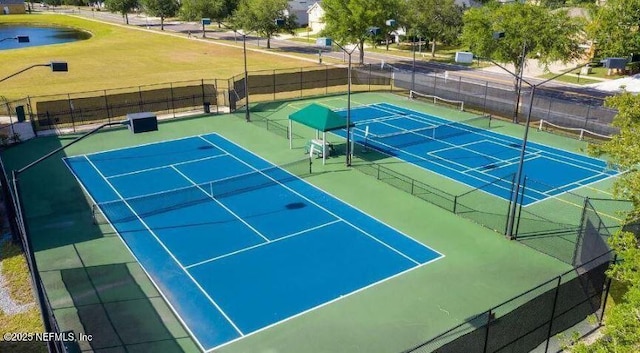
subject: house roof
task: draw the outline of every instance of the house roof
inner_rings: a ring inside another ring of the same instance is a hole
[[[23,0],[0,0],[0,4],[5,5],[24,5],[25,3],[25,1]]]
[[[313,11],[317,8],[322,8],[321,3],[319,0],[318,2],[316,2],[310,6],[309,7],[307,10],[307,13],[311,13]]]

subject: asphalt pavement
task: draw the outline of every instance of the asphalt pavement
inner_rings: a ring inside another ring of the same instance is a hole
[[[429,75],[446,75],[450,78],[464,80],[483,81],[508,86],[514,84],[514,76],[505,72],[496,72],[490,69],[472,69],[466,66],[425,60],[419,55],[415,61],[405,56],[394,55],[392,51],[388,53],[373,52],[365,50],[364,63],[391,65],[395,69],[411,71],[415,68],[416,75],[424,74]],[[613,94],[591,88],[557,81],[552,81],[536,88],[536,94],[553,98],[573,101],[581,104],[601,106],[605,98]],[[200,22],[164,21],[164,31],[197,39],[219,41],[234,45],[241,45],[242,36],[223,27],[219,28],[215,23],[208,25],[203,37],[203,29]],[[321,50],[323,60],[330,58],[334,60],[347,62],[347,55],[341,51],[333,51],[303,42],[289,40],[290,36],[278,36],[271,39],[271,48],[276,50],[279,55],[286,53],[291,55],[306,54],[318,56]],[[101,21],[123,25],[127,25],[125,18],[121,15],[103,11],[89,10],[85,8],[61,8],[54,10]],[[128,26],[134,26],[151,30],[160,30],[160,19],[142,14],[129,14],[128,19]],[[267,40],[254,35],[247,35],[246,40],[248,50],[267,49]],[[545,80],[529,76],[525,73],[525,80],[530,83],[536,85]],[[359,51],[357,50],[351,55],[354,63],[359,63]],[[522,87],[525,94],[529,88],[526,84]],[[305,60],[315,60],[306,56]]]

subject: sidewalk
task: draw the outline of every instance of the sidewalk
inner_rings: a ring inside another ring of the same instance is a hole
[[[526,78],[536,78],[547,73],[561,73],[573,68],[581,64],[581,62],[571,62],[564,64],[560,62],[555,62],[545,67],[539,63],[538,59],[528,59],[525,65],[523,76]],[[492,64],[491,66],[479,69],[483,71],[499,73],[505,73],[504,70]],[[500,64],[505,68],[515,73],[515,68],[513,64]],[[588,76],[587,78],[591,80],[607,82],[609,79]],[[575,73],[569,73],[565,75],[567,76],[580,77]],[[576,73],[579,70],[575,70]],[[586,76],[580,76],[584,78]]]

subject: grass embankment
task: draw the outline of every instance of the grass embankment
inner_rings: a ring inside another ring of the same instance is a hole
[[[2,84],[2,95],[10,99],[49,94],[86,91],[181,81],[219,78],[226,79],[243,71],[242,48],[216,44],[175,34],[159,35],[157,31],[125,26],[117,26],[75,17],[55,14],[8,15],[3,18],[3,24],[38,24],[73,27],[90,32],[93,38],[77,42],[0,51],[0,77],[8,76],[33,64],[41,64],[53,61],[68,61],[69,73],[53,73],[46,68],[35,68],[10,79]],[[259,52],[250,51],[248,55],[248,71],[297,67],[313,65],[311,62]]]
[[[42,332],[43,328],[40,313],[34,299],[26,261],[19,246],[7,241],[0,245],[0,261],[2,270],[1,274],[5,279],[12,299],[18,304],[31,304],[25,312],[12,315],[7,315],[0,309],[0,333],[4,334],[9,333],[27,333]],[[1,351],[20,353],[42,353],[46,352],[46,347],[43,343],[35,342],[0,342]]]

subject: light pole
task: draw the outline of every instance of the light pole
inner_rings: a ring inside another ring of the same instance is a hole
[[[250,122],[249,98],[248,85],[248,77],[247,62],[246,39],[246,35],[243,31],[242,35],[243,41],[243,50],[244,72],[244,81],[245,103],[245,118],[246,122]]]
[[[346,131],[346,136],[345,163],[347,167],[351,166],[351,139],[350,135],[351,115],[351,94],[352,72],[352,54],[354,53],[358,46],[354,45],[350,51],[338,43],[334,43],[345,53],[348,55],[348,66],[347,103]]]
[[[525,130],[523,136],[519,159],[514,182],[515,184],[511,195],[510,204],[507,222],[506,235],[510,240],[516,239],[516,234],[514,234],[515,221],[517,210],[518,196],[519,196],[522,183],[522,176],[526,153],[526,147],[528,140],[528,136],[532,112],[533,104],[537,87],[573,71],[589,64],[587,63],[579,65],[567,71],[563,72],[543,81],[533,84],[524,79],[501,65],[488,58],[484,58],[516,78],[519,79],[520,85],[524,82],[531,88],[529,105],[525,123]]]
[[[35,67],[51,67],[53,73],[54,72],[67,72],[68,70],[68,66],[67,62],[51,62],[48,64],[38,64],[32,65],[19,71],[1,79],[0,78],[0,82],[2,82],[8,79]]]
[[[520,83],[524,82],[531,87],[530,98],[525,124],[525,128],[519,159],[518,166],[515,177],[515,186],[511,198],[507,225],[506,236],[511,240],[516,238],[517,234],[514,234],[515,221],[517,209],[517,202],[522,182],[522,176],[526,151],[526,146],[528,139],[529,126],[531,120],[532,110],[535,94],[537,87],[573,71],[573,70],[582,68],[590,63],[586,63],[577,66],[567,71],[563,72],[541,82],[534,84],[532,84],[521,78]],[[513,75],[510,71],[506,71]]]
[[[347,106],[346,129],[346,135],[345,164],[347,167],[351,166],[352,161],[351,136],[351,131],[350,127],[351,123],[351,95],[352,73],[352,55],[358,47],[356,43],[351,50],[349,50],[337,42],[334,42],[338,48],[340,48],[348,57],[348,73],[347,96]],[[369,35],[375,36],[379,34],[381,28],[377,27],[369,27],[364,35],[361,39]],[[395,20],[387,20],[387,25],[395,24]],[[323,44],[323,46],[331,47],[331,42],[327,43],[326,40]],[[357,42],[360,43],[362,39]]]
[[[243,30],[242,32],[234,28],[229,27],[225,25],[225,27],[231,29],[235,34],[239,34],[242,36],[243,44],[243,55],[244,77],[244,82],[245,106],[245,118],[246,122],[251,122],[250,115],[249,101],[248,80],[247,58],[246,39],[247,34]],[[278,18],[273,21],[277,27],[281,27],[285,25],[285,19]]]

